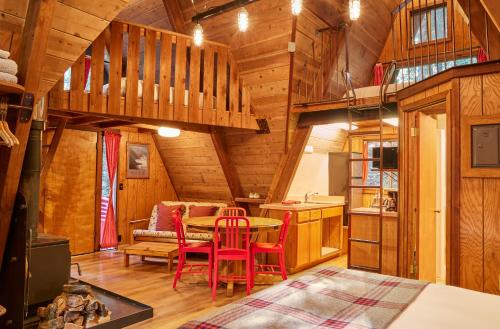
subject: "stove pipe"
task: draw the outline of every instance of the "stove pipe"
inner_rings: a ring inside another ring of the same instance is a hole
[[[29,239],[36,240],[38,235],[39,209],[40,176],[41,172],[42,133],[44,126],[44,121],[34,120],[33,119],[26,149],[21,178],[20,188],[26,198],[27,210],[27,238]]]

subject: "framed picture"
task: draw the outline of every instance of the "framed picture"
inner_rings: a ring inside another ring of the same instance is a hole
[[[127,143],[127,178],[132,179],[140,179],[149,178],[149,144]]]

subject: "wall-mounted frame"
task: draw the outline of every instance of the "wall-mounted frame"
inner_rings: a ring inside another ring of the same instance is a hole
[[[499,135],[497,135],[496,146],[492,145],[492,141],[485,140],[481,141],[481,138],[486,139],[495,138],[495,127],[498,127],[497,134],[500,134],[500,115],[493,115],[489,116],[475,116],[463,117],[461,125],[461,132],[462,146],[461,159],[462,177],[500,177],[500,161],[495,161],[494,157],[500,157],[500,151],[498,147],[500,144],[498,140]],[[496,148],[496,154],[489,149],[487,158],[479,150],[479,153],[473,149],[479,147],[478,143],[490,148]]]
[[[127,143],[127,179],[145,179],[149,178],[149,164],[150,160],[149,151],[149,144]]]

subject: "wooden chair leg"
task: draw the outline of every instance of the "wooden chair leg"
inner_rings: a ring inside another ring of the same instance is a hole
[[[246,264],[246,292],[247,296],[250,295],[252,287],[252,280],[251,261],[248,257],[245,262]]]
[[[183,260],[185,256],[185,254],[183,253],[179,253],[178,262],[178,264],[174,278],[173,285],[174,290],[176,287],[177,281],[180,280],[183,267]]]
[[[209,287],[212,287],[212,283],[213,269],[213,255],[214,254],[210,253],[208,255],[208,281]]]
[[[129,267],[129,256],[131,255],[127,254],[124,254],[124,263],[125,267]]]

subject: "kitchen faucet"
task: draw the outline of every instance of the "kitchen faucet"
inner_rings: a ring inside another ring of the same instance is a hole
[[[308,202],[310,197],[315,195],[319,195],[319,193],[317,192],[307,192],[305,195],[305,200],[306,204]]]

